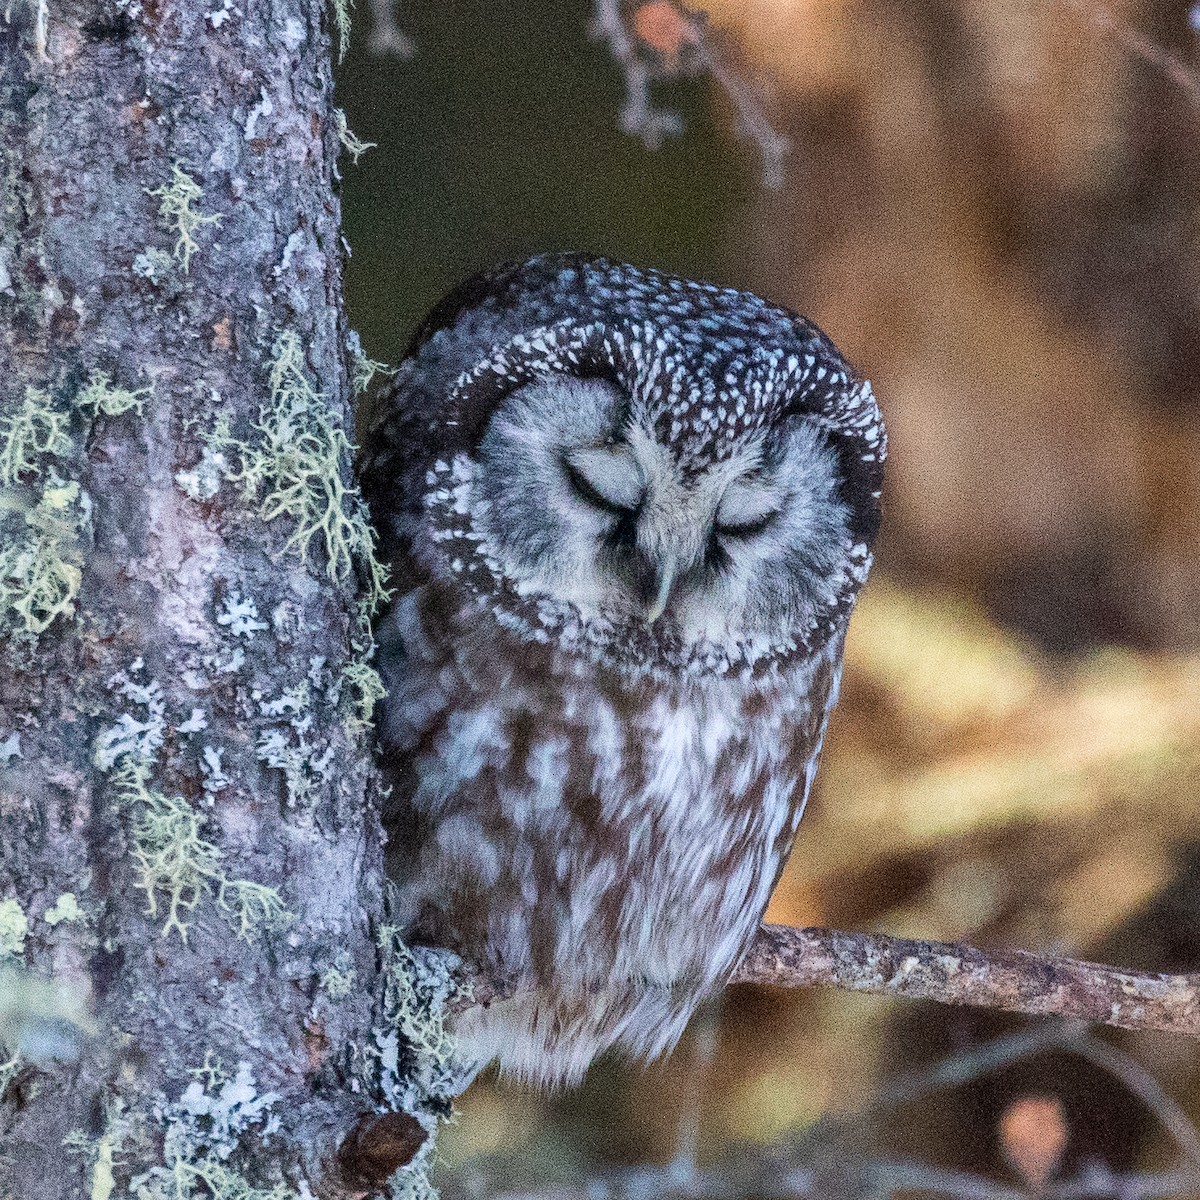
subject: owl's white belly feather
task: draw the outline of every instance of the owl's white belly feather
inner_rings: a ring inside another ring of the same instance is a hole
[[[673,1047],[698,1003],[727,978],[752,938],[798,824],[836,687],[840,638],[820,654],[765,679],[705,678],[674,689],[606,676],[561,650],[510,643],[497,654],[498,629],[480,636],[484,613],[460,612],[434,637],[426,596],[419,590],[398,601],[382,633],[382,667],[391,696],[384,742],[408,756],[412,768],[395,798],[404,819],[392,850],[410,935],[451,946],[486,970],[521,981],[516,998],[465,1014],[457,1031],[467,1053],[481,1063],[496,1057],[504,1073],[543,1084],[574,1081],[607,1047],[650,1058]]]

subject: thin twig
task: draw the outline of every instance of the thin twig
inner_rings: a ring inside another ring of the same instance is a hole
[[[1069,1179],[1051,1186],[1040,1194],[1039,1200],[1104,1200],[1109,1197],[1118,1200],[1165,1200],[1169,1198],[1195,1196],[1200,1187],[1200,1177],[1189,1171],[1176,1171],[1118,1174],[1102,1164],[1094,1162]]]
[[[905,1159],[878,1159],[847,1149],[837,1135],[818,1132],[827,1123],[856,1128],[883,1112],[943,1089],[960,1086],[1026,1057],[1053,1049],[1077,1052],[1113,1074],[1140,1097],[1189,1154],[1189,1136],[1179,1127],[1187,1118],[1129,1056],[1090,1036],[1079,1022],[1047,1022],[998,1038],[884,1082],[876,1096],[857,1110],[828,1115],[803,1137],[765,1152],[762,1147],[732,1152],[723,1163],[679,1171],[679,1156],[665,1164],[650,1164],[593,1175],[573,1186],[544,1191],[533,1188],[498,1194],[481,1175],[469,1191],[503,1200],[659,1200],[670,1196],[694,1200],[738,1200],[745,1195],[762,1194],[804,1200],[833,1193],[885,1195],[914,1191],[966,1200],[1029,1200],[1030,1192],[1000,1180]],[[1051,1182],[1038,1193],[1038,1200],[1165,1200],[1193,1196],[1200,1192],[1200,1171],[1194,1167],[1156,1172],[1120,1174],[1101,1161],[1087,1160],[1071,1177]],[[814,1159],[812,1149],[817,1142],[826,1144],[826,1151]],[[513,1182],[506,1170],[505,1184]]]
[[[852,991],[1039,1015],[1050,1015],[1125,1028],[1155,1030],[1200,1038],[1200,975],[1174,975],[1130,972],[1106,965],[1016,951],[985,951],[964,945],[921,941],[876,934],[763,925],[731,981],[795,988],[822,986]],[[468,1005],[485,1005],[515,994],[517,981],[473,975]]]
[[[801,1166],[779,1174],[768,1171],[758,1183],[739,1172],[714,1169],[698,1171],[685,1189],[675,1185],[666,1166],[648,1166],[618,1173],[592,1176],[576,1185],[540,1190],[534,1187],[505,1191],[476,1184],[494,1200],[660,1200],[681,1195],[689,1200],[736,1200],[756,1193],[802,1200],[826,1195],[831,1176],[816,1176]],[[861,1190],[847,1194],[891,1195],[910,1192],[950,1197],[956,1200],[1031,1200],[1029,1191],[987,1177],[906,1160],[869,1160],[845,1163],[842,1174]],[[1037,1200],[1168,1200],[1196,1195],[1200,1178],[1189,1170],[1119,1174],[1100,1164],[1091,1164],[1068,1179],[1052,1184],[1037,1194]]]
[[[864,1164],[864,1173],[870,1181],[875,1195],[892,1195],[897,1192],[909,1192],[914,1191],[964,1200],[1029,1200],[1029,1192],[970,1172],[934,1167],[923,1163],[903,1161],[870,1161]]]
[[[1160,1030],[1200,1038],[1200,975],[1173,975],[1129,972],[1106,965],[1016,951],[985,951],[964,945],[921,941],[884,935],[763,925],[733,980],[790,987],[830,986],[846,990],[1041,1015],[1053,1015],[1126,1028]]]
[[[1183,90],[1195,106],[1200,107],[1200,75],[1177,57],[1161,47],[1120,18],[1105,5],[1094,0],[1065,0],[1071,7],[1108,34],[1129,54],[1144,61]]]
[[[884,1080],[876,1091],[865,1103],[850,1111],[834,1112],[820,1118],[811,1128],[811,1141],[829,1137],[823,1126],[833,1122],[838,1126],[858,1125],[885,1112],[908,1105],[924,1097],[946,1089],[962,1087],[1013,1063],[1048,1051],[1073,1048],[1076,1040],[1085,1035],[1087,1027],[1079,1023],[1048,1020],[973,1046],[948,1057]]]
[[[1138,1061],[1118,1047],[1090,1036],[1084,1036],[1069,1044],[1071,1050],[1117,1078],[1126,1088],[1140,1099],[1170,1134],[1194,1171],[1200,1175],[1200,1132],[1179,1104],[1165,1092],[1159,1083]]]
[[[699,1169],[702,1109],[710,1073],[716,1056],[723,997],[717,996],[703,1006],[692,1023],[692,1042],[686,1082],[683,1089],[684,1103],[678,1124],[676,1153],[669,1167],[672,1177],[683,1184],[694,1178]]]
[[[654,106],[649,93],[651,74],[649,65],[639,53],[622,14],[619,0],[595,0],[590,28],[591,37],[606,42],[610,53],[622,71],[625,79],[625,101],[618,119],[619,128],[627,134],[639,137],[649,149],[657,149],[666,137],[677,135],[682,131],[682,120],[675,112]]]
[[[791,140],[776,131],[748,85],[713,53],[708,40],[698,43],[697,51],[712,76],[723,89],[735,107],[740,135],[754,143],[760,154],[763,186],[768,190],[777,191],[783,187],[785,180],[785,161],[792,148]]]
[[[1037,1200],[1155,1200],[1195,1195],[1200,1179],[1195,1173],[1187,1171],[1117,1174],[1101,1164],[1093,1163],[1070,1178],[1049,1186],[1036,1193]],[[1032,1200],[1030,1191],[967,1172],[939,1168],[916,1162],[875,1160],[864,1163],[865,1173],[873,1185],[889,1194],[912,1191],[953,1197],[957,1200]]]
[[[682,120],[676,112],[655,106],[650,95],[650,85],[656,75],[668,77],[705,70],[730,99],[736,112],[738,136],[753,142],[761,157],[763,186],[774,191],[784,186],[784,161],[791,148],[790,140],[775,130],[750,87],[713,46],[704,13],[691,11],[677,0],[670,0],[682,32],[678,55],[673,55],[674,65],[663,67],[652,63],[629,28],[620,0],[595,0],[590,30],[593,37],[604,41],[625,78],[625,101],[617,123],[623,132],[640,138],[649,149],[656,149],[666,137],[682,133]]]

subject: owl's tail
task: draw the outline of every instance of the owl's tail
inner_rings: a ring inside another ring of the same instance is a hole
[[[610,988],[595,993],[551,998],[545,993],[532,991],[483,1008],[468,1009],[458,1020],[454,1029],[461,1056],[480,1068],[497,1059],[502,1079],[548,1089],[575,1086],[596,1057],[611,1049],[637,1060],[652,1060],[669,1052],[680,1038],[690,1017],[705,997],[668,988],[636,989],[630,986],[623,990]]]

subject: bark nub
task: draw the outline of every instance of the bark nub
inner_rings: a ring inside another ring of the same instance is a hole
[[[416,1118],[406,1112],[389,1112],[381,1115],[363,1114],[353,1130],[348,1134],[339,1151],[338,1160],[346,1185],[371,1189],[381,1187],[396,1170],[410,1163],[427,1140],[428,1133]]]

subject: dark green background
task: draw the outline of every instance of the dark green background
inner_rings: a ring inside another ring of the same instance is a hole
[[[347,154],[342,161],[345,230],[352,249],[346,280],[349,317],[370,357],[396,362],[416,321],[457,281],[484,266],[550,249],[582,249],[694,276],[738,283],[724,268],[726,231],[757,187],[754,161],[728,135],[726,113],[711,110],[708,84],[700,80],[669,81],[656,89],[658,99],[682,114],[686,130],[654,153],[616,128],[625,85],[604,44],[588,40],[589,4],[518,0],[484,0],[400,6],[400,25],[417,45],[417,56],[407,62],[368,53],[369,16],[365,0],[359,0],[350,51],[339,72],[338,101],[359,138],[378,144],[355,165]]]

